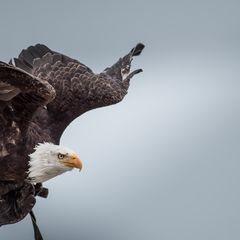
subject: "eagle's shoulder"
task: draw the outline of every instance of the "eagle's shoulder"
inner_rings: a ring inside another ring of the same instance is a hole
[[[90,68],[76,60],[65,55],[51,50],[51,49],[46,46],[42,44],[36,44],[35,46],[31,46],[26,49],[23,49],[17,58],[14,58],[15,65],[20,68],[28,72],[33,75],[41,78],[50,79],[59,79],[60,76],[64,78],[64,72],[66,76],[67,75],[77,73],[86,74],[90,73],[93,74],[93,72]]]

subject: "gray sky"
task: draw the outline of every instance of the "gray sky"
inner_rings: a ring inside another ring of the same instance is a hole
[[[240,239],[240,192],[239,187],[240,125],[239,93],[240,59],[240,28],[239,1],[176,1],[105,1],[2,1],[0,11],[1,41],[0,49],[1,60],[6,61],[31,44],[43,43],[55,50],[80,60],[97,72],[110,65],[127,52],[138,42],[145,42],[146,48],[141,56],[135,59],[134,66],[143,68],[144,72],[133,79],[127,97],[119,104],[86,113],[69,126],[62,137],[62,144],[75,149],[84,161],[84,167],[81,175],[76,171],[60,176],[46,183],[50,191],[48,199],[38,199],[35,210],[41,230],[45,239],[92,240],[203,240],[211,240]],[[31,240],[33,235],[30,219],[27,217],[18,224],[5,226],[0,229],[0,239],[21,240]]]

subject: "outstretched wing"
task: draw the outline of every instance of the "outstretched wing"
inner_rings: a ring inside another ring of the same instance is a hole
[[[52,102],[48,104],[47,109],[48,115],[53,118],[55,125],[54,129],[51,131],[56,142],[58,142],[62,133],[69,123],[86,111],[96,108],[106,106],[117,103],[122,100],[127,93],[129,85],[129,80],[136,74],[142,71],[141,68],[130,73],[131,62],[134,56],[139,55],[144,47],[144,44],[137,44],[128,54],[121,58],[111,67],[107,68],[100,74],[94,74],[92,70],[78,61],[59,53],[53,51],[41,44],[37,44],[28,48],[20,53],[19,57],[14,59],[16,66],[39,78],[47,79],[50,84],[56,89],[56,97]]]
[[[2,62],[0,62],[0,181],[10,181],[23,180],[25,177],[25,173],[27,166],[28,158],[26,148],[27,150],[26,142],[28,137],[27,132],[29,124],[38,108],[43,106],[53,99],[55,95],[55,90],[47,81],[39,79],[20,69]]]

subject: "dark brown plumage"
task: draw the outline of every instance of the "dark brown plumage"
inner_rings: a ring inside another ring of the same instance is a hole
[[[94,74],[92,70],[78,61],[59,53],[53,51],[43,45],[39,44],[32,46],[22,51],[18,57],[14,59],[15,64],[0,63],[0,185],[1,183],[0,195],[5,183],[20,184],[26,177],[26,173],[28,162],[28,155],[32,152],[35,145],[44,142],[51,142],[58,145],[61,136],[66,127],[77,117],[89,110],[117,103],[122,100],[127,93],[130,79],[136,74],[142,71],[141,68],[130,73],[131,62],[133,57],[139,55],[144,47],[140,42],[125,56],[119,59],[116,63],[99,74]],[[23,212],[29,211],[29,207],[21,206]],[[18,220],[16,215],[16,222],[21,218],[20,216]]]
[[[28,74],[20,69],[8,65],[4,63],[0,63],[0,84],[1,88],[0,95],[0,99],[7,99],[7,101],[3,100],[0,101],[1,110],[0,115],[0,127],[1,125],[0,134],[0,181],[22,181],[25,179],[26,175],[28,156],[29,153],[27,148],[25,147],[27,138],[28,136],[29,124],[38,108],[42,107],[49,102],[55,97],[55,90],[47,81],[40,79]],[[12,98],[6,98],[7,94],[17,91],[17,95]]]

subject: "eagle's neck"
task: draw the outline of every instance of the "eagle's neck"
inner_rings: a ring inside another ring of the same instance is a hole
[[[67,171],[63,168],[57,168],[53,165],[48,165],[42,162],[43,159],[32,158],[30,161],[30,165],[28,173],[28,177],[31,183],[41,183],[49,180]]]

